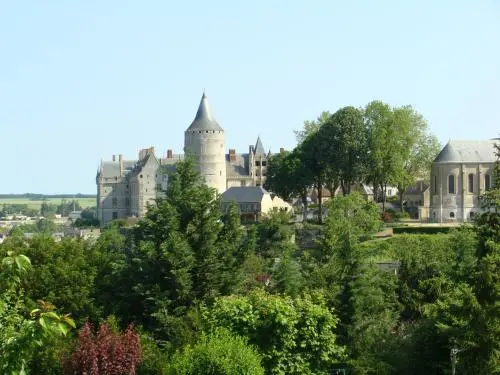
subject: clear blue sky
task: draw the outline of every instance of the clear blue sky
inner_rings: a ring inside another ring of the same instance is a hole
[[[448,139],[487,139],[500,134],[500,1],[417,0],[413,1],[293,1],[289,0],[217,1],[62,1],[5,1],[0,1],[0,127],[1,154],[0,193],[95,193],[95,174],[101,158],[109,160],[112,154],[122,153],[128,159],[136,157],[139,148],[154,146],[160,155],[168,148],[181,153],[183,145],[183,133],[194,117],[204,87],[216,117],[226,131],[226,147],[242,152],[260,135],[267,149],[291,148],[296,144],[293,130],[301,128],[303,121],[315,119],[322,110],[334,111],[345,105],[363,106],[375,98],[395,105],[411,104],[426,117],[432,130],[444,144]]]

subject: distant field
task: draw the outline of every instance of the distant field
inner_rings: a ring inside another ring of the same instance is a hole
[[[4,204],[26,204],[31,209],[40,209],[41,204],[43,203],[43,200],[34,200],[27,198],[0,198],[0,207]],[[65,201],[70,201],[74,200],[78,202],[82,208],[96,206],[96,198],[66,198]],[[61,204],[63,198],[46,198],[45,201],[52,204],[57,205]]]

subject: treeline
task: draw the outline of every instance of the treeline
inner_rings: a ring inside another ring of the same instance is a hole
[[[300,250],[293,241],[294,231],[285,213],[272,213],[254,226],[241,227],[236,205],[221,213],[219,198],[201,180],[189,159],[177,164],[176,172],[170,178],[167,192],[136,226],[128,228],[114,222],[94,243],[67,239],[57,242],[42,234],[27,242],[15,233],[0,245],[1,270],[0,275],[0,372],[9,374],[18,371],[35,374],[329,374],[346,369],[346,374],[450,374],[453,365],[459,374],[493,374],[498,372],[500,329],[498,295],[500,288],[500,248],[499,165],[496,186],[483,200],[489,211],[477,217],[474,226],[461,228],[449,234],[423,235],[403,235],[387,240],[373,240],[371,235],[381,227],[378,207],[354,193],[336,197],[328,203],[328,213],[323,229],[312,248]],[[381,260],[396,264],[398,271],[387,271],[379,264]]]
[[[343,194],[349,194],[354,185],[366,183],[373,187],[375,199],[381,198],[385,205],[387,186],[396,186],[400,194],[400,204],[402,209],[403,192],[418,178],[428,179],[431,163],[439,151],[440,146],[435,136],[430,134],[425,119],[410,106],[392,108],[388,104],[375,100],[363,108],[345,107],[332,114],[324,111],[316,121],[305,122],[303,130],[296,132],[299,144],[292,152],[274,155],[269,162],[265,187],[287,200],[293,197],[301,197],[307,208],[307,192],[312,185],[318,190],[319,220],[322,221],[322,189],[327,188],[333,194],[340,188]]]
[[[23,194],[0,194],[0,199],[28,199],[33,200],[56,199],[63,199],[86,198],[96,198],[96,194],[83,194],[79,193],[75,194],[60,194],[50,195],[44,194],[28,193]]]
[[[87,223],[85,225],[98,225],[96,217],[96,207],[91,207],[83,209],[77,200],[68,201],[64,199],[58,204],[56,204],[45,201],[40,205],[40,209],[30,208],[28,204],[10,204],[4,203],[0,208],[0,217],[5,217],[11,215],[22,215],[32,217],[42,216],[49,219],[54,219],[55,215],[60,215],[63,217],[67,217],[72,211],[82,211],[82,217],[80,221]]]

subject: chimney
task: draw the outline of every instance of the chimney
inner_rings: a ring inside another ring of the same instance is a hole
[[[283,154],[285,150],[284,149],[282,146],[280,149],[280,154]]]
[[[116,155],[112,155],[112,161],[115,162],[116,160]]]
[[[172,149],[168,149],[167,152],[167,158],[170,159],[173,157]]]
[[[235,149],[229,149],[229,158],[230,162],[232,162],[236,161],[236,158]]]
[[[119,154],[119,160],[120,170],[120,174],[123,174],[123,155],[121,154]]]

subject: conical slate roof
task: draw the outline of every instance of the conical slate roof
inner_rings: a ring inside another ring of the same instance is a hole
[[[206,97],[205,93],[203,93],[195,119],[193,121],[187,130],[214,130],[221,131],[223,130],[215,119],[213,118],[211,108]]]
[[[255,154],[263,154],[265,155],[266,153],[261,140],[259,135],[259,137],[257,139],[255,147]]]

